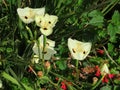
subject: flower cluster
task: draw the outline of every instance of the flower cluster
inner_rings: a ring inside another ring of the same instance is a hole
[[[55,45],[55,41],[53,41],[47,38],[44,38],[44,36],[48,36],[52,34],[53,30],[54,27],[58,20],[58,17],[54,15],[50,15],[46,13],[45,14],[45,10],[44,6],[43,8],[40,8],[34,9],[27,7],[23,8],[18,8],[17,11],[20,18],[24,23],[30,23],[34,21],[36,22],[36,25],[40,27],[40,30],[43,35],[42,35],[38,38],[38,42],[36,41],[33,47],[33,50],[36,55],[33,57],[36,58],[32,60],[37,63],[38,63],[38,58],[48,60],[55,54],[56,54],[56,51],[54,49]],[[69,38],[68,39],[68,47],[70,51],[73,58],[73,59],[80,60],[84,60],[90,52],[92,44],[89,42],[83,42]]]

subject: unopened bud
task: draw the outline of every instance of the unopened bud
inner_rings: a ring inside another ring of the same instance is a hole
[[[38,71],[37,74],[40,78],[41,77],[43,76],[43,72],[42,71]]]
[[[98,78],[97,77],[93,77],[93,84],[96,84],[98,80]]]
[[[46,61],[44,65],[45,65],[45,68],[50,69],[50,62],[48,61]]]

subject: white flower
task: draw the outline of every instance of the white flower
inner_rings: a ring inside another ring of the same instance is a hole
[[[42,54],[44,54],[44,58],[45,60],[49,60],[51,57],[52,56],[57,53],[56,52],[54,49],[55,45],[55,41],[49,40],[51,39],[46,39],[46,43],[44,51],[43,50],[43,45],[44,41],[43,36],[42,34],[39,39],[38,39],[40,43],[38,47],[37,43],[34,44],[33,49],[34,53],[39,56],[39,51],[38,50],[40,49],[40,57],[42,60]],[[39,46],[39,49],[38,48]]]
[[[80,60],[84,60],[90,52],[92,44],[89,42],[83,42],[69,38],[68,41],[68,47],[70,51],[73,58],[74,59]]]
[[[44,16],[39,16],[39,15],[35,17],[35,20],[38,27],[39,25],[41,33],[47,36],[51,34],[52,34],[53,30],[53,28],[57,22],[58,21],[58,17],[54,15],[45,14]]]
[[[110,72],[108,68],[107,64],[104,64],[101,69],[101,75],[111,74],[110,73]]]
[[[32,8],[27,7],[23,8],[19,8],[18,7],[17,12],[20,18],[23,22],[28,24],[29,23],[33,22],[35,20],[35,16],[38,15],[44,15],[45,11],[45,10],[44,6],[43,8],[38,8],[34,9]]]

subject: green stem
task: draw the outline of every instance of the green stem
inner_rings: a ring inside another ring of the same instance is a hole
[[[79,60],[76,60],[76,79],[78,82],[79,78],[79,69],[78,71]]]
[[[42,57],[42,61],[44,65],[44,53],[46,45],[46,37],[47,36],[43,35],[43,46]]]
[[[26,26],[26,30],[27,29],[30,36],[30,40],[33,40],[33,36],[32,32],[28,26]]]
[[[112,1],[106,8],[102,10],[102,13],[105,15],[119,2],[119,0],[115,0],[117,1]]]
[[[78,70],[78,66],[79,62],[80,61],[76,60],[76,72]]]
[[[39,57],[39,60],[41,60],[41,56],[40,53],[41,55],[40,50],[40,44],[39,40],[37,40],[37,44]]]
[[[108,57],[115,65],[119,67],[119,66],[112,58],[109,54],[105,47],[103,46],[102,46],[105,52]]]
[[[41,77],[41,79],[49,81],[49,83],[50,83],[58,89],[60,87],[49,78],[45,76],[43,77]]]

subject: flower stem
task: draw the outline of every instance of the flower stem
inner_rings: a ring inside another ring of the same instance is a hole
[[[109,5],[108,4],[106,8],[102,10],[103,15],[106,15],[116,4],[120,1],[118,0],[113,0]]]
[[[30,36],[30,40],[33,40],[33,36],[32,32],[28,26],[26,26],[26,28]]]
[[[47,36],[43,35],[43,49],[42,53],[43,51],[42,56],[42,61],[44,65],[44,53],[46,45],[46,37]]]
[[[79,72],[78,68],[79,62],[80,61],[76,60],[76,79],[78,82],[79,78]]]
[[[109,54],[105,47],[103,45],[103,48],[105,52],[108,57],[115,65],[119,67],[119,66],[112,58]]]

